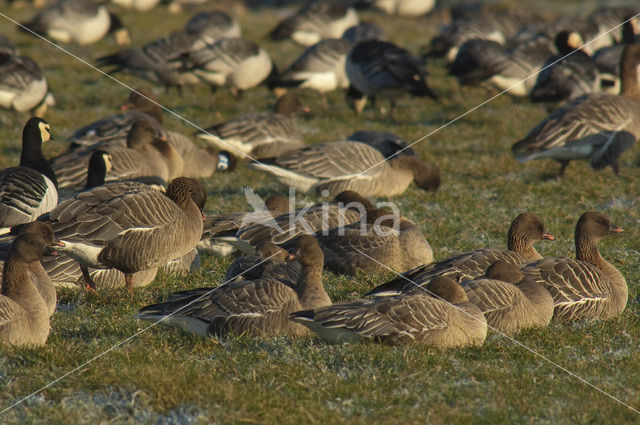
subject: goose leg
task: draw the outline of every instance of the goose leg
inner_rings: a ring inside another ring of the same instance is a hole
[[[568,160],[562,160],[561,162],[560,160],[561,166],[558,174],[558,178],[564,177],[563,176],[570,161]]]
[[[618,160],[616,159],[617,160],[613,160],[611,164],[613,170],[616,176],[619,176],[620,172],[620,166]]]
[[[88,271],[88,268],[84,266],[80,266],[81,271],[84,279],[85,284],[85,288],[86,290],[95,291],[96,286]]]
[[[125,285],[129,293],[133,294],[133,276],[134,275],[125,273]]]

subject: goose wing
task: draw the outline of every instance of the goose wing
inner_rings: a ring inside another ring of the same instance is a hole
[[[13,322],[28,322],[28,316],[24,308],[12,299],[4,295],[0,295],[0,327],[9,325]]]
[[[58,200],[58,193],[52,181],[42,174],[28,167],[11,167],[0,172],[0,227],[14,225],[31,221],[54,208]]]

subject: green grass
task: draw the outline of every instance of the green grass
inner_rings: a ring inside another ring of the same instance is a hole
[[[219,341],[200,339],[174,329],[155,327],[144,332],[0,416],[0,423],[77,423],[350,423],[455,423],[636,423],[637,414],[502,336],[491,333],[482,348],[443,351],[425,347],[390,347],[377,345],[329,346],[315,339],[229,337]],[[551,178],[559,166],[549,160],[519,165],[510,154],[510,146],[548,113],[543,106],[502,96],[415,146],[420,156],[440,167],[444,183],[437,193],[426,193],[413,186],[402,196],[394,199],[404,214],[417,222],[434,248],[436,258],[487,245],[504,246],[508,224],[519,212],[530,211],[542,217],[557,240],[537,245],[544,256],[573,256],[573,226],[583,210],[601,210],[626,232],[601,243],[601,253],[626,275],[631,290],[627,309],[619,318],[605,322],[554,324],[549,329],[523,332],[514,337],[521,343],[635,408],[640,408],[638,288],[640,244],[639,152],[637,146],[622,156],[622,175],[616,178],[610,169],[595,172],[585,163],[572,163],[562,181]],[[132,318],[141,306],[162,300],[172,291],[220,283],[230,260],[206,257],[201,270],[186,277],[159,276],[151,286],[137,290],[133,299],[122,291],[105,291],[95,296],[69,290],[59,291],[59,311],[54,315],[48,344],[40,348],[0,347],[0,410],[75,368],[148,326]],[[324,112],[316,94],[303,92],[300,97],[315,112],[298,119],[309,143],[338,140],[361,128],[392,131],[412,142],[496,94],[483,88],[462,88],[447,76],[443,63],[429,64],[431,86],[441,94],[442,102],[408,98],[399,103],[396,122],[381,118],[371,108],[360,118],[347,108],[342,92],[329,94],[330,109]],[[73,129],[115,111],[127,96],[127,90],[50,46],[15,31],[10,23],[0,18],[0,31],[18,42],[23,52],[34,57],[45,71],[59,106],[46,115],[57,139],[63,141]],[[268,109],[275,100],[263,86],[236,100],[221,89],[213,102],[207,87],[187,88],[182,97],[157,91],[161,103],[203,127],[238,114]],[[260,195],[283,190],[274,182],[242,166],[235,174],[217,174],[206,181],[209,197],[207,208],[213,212],[247,209],[241,187],[251,185]],[[362,17],[383,26],[391,39],[415,52],[437,32],[439,20],[392,19],[367,12]],[[264,10],[238,13],[245,35],[265,46],[283,67],[302,51],[289,42],[274,45],[262,38],[283,11]],[[125,23],[139,22],[133,29],[134,44],[145,42],[182,26],[190,14],[170,15],[162,8],[146,14],[124,13]],[[3,112],[0,116],[0,168],[18,163],[21,129],[28,116]],[[335,300],[352,298],[385,281],[390,275],[342,277],[325,274],[326,288]],[[88,62],[117,48],[109,38],[92,47],[67,47]],[[166,114],[166,127],[189,134],[194,128]],[[47,144],[44,152],[49,157],[67,149],[64,141]],[[25,19],[30,11],[5,9],[12,18]],[[141,80],[125,75],[117,77],[135,87]],[[565,2],[557,7],[573,11],[579,2]],[[300,202],[317,200],[311,197],[300,197]]]

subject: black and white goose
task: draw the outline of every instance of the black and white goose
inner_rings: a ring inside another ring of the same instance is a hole
[[[200,12],[191,17],[185,26],[185,29],[188,33],[197,34],[205,39],[209,44],[224,38],[237,38],[241,37],[241,29],[237,21],[224,12],[217,10],[212,11]]]
[[[110,32],[114,33],[118,45],[129,44],[130,36],[120,20],[116,15],[109,13],[105,6],[89,0],[60,0],[60,1],[41,12],[30,21],[18,28],[28,33],[32,32],[65,43],[75,43],[81,45],[92,44],[100,40]]]
[[[31,58],[10,53],[0,52],[0,107],[14,110],[18,112],[34,111],[35,115],[41,116],[46,109],[46,105],[45,98],[47,97],[48,89],[47,81],[40,68]]]
[[[437,99],[437,95],[427,85],[425,72],[419,65],[414,57],[406,50],[388,42],[377,40],[368,40],[356,44],[347,56],[345,68],[350,82],[348,97],[353,100],[355,110],[361,114],[368,97],[373,101],[377,97],[389,98],[390,104],[389,116],[393,116],[396,100],[407,93],[417,96]]]
[[[270,36],[272,40],[282,40],[290,38],[297,43],[305,46],[309,46],[314,44],[325,38],[340,38],[346,29],[354,25],[357,25],[359,21],[358,15],[354,9],[343,2],[339,2],[334,0],[323,0],[311,2],[304,6],[294,15],[280,22],[275,29],[271,31]]]
[[[570,161],[580,159],[588,159],[592,168],[601,169],[610,165],[617,175],[620,170],[618,159],[623,152],[631,147],[640,136],[640,85],[639,81],[640,53],[640,45],[631,45],[626,48],[621,60],[622,80],[621,91],[619,95],[596,93],[581,96],[557,109],[532,129],[524,138],[513,145],[512,150],[518,160],[524,162],[536,159],[550,158],[561,162],[559,176],[563,175]]]
[[[33,221],[39,216],[51,210],[57,205],[58,197],[56,176],[43,155],[41,149],[42,143],[53,139],[49,124],[42,118],[33,117],[25,125],[22,136],[22,149],[19,167],[12,167],[0,171],[0,232],[6,233],[11,226]]]

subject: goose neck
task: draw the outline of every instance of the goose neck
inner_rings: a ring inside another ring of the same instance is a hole
[[[508,241],[507,246],[508,250],[516,252],[524,256],[531,261],[537,260],[543,258],[537,251],[529,239],[521,235],[515,234],[514,232],[510,232],[508,236]]]
[[[307,265],[303,264],[295,289],[301,305],[303,309],[313,309],[332,304],[324,288],[322,277],[322,266],[312,265]]]

